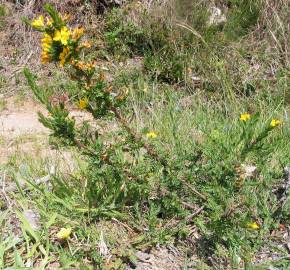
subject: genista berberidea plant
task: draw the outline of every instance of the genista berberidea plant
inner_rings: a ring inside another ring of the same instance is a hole
[[[93,182],[87,185],[87,195],[89,207],[96,206],[96,201],[108,204],[119,202],[118,209],[121,205],[119,199],[125,201],[124,197],[126,188],[128,197],[135,196],[133,192],[129,191],[130,183],[126,186],[123,175],[130,179],[139,177],[130,174],[126,168],[118,165],[116,153],[118,147],[122,147],[117,144],[113,147],[109,148],[105,148],[103,143],[97,133],[91,134],[89,124],[84,120],[82,127],[77,127],[75,121],[70,115],[68,107],[68,102],[73,100],[77,105],[79,109],[84,110],[92,114],[95,119],[109,119],[113,117],[117,119],[129,136],[128,142],[137,145],[146,149],[148,154],[152,159],[164,165],[165,162],[149,144],[129,126],[125,119],[121,114],[120,109],[126,98],[127,92],[121,92],[117,94],[112,93],[112,87],[106,83],[103,72],[96,69],[96,62],[92,61],[86,61],[83,55],[83,51],[91,46],[89,42],[82,42],[81,40],[84,34],[84,28],[78,28],[71,29],[67,24],[69,16],[61,16],[51,5],[45,5],[44,9],[48,13],[49,17],[40,16],[31,22],[27,21],[34,29],[42,33],[42,49],[41,60],[42,64],[53,63],[65,69],[72,80],[76,81],[79,90],[77,96],[73,98],[65,94],[49,96],[45,90],[36,84],[33,74],[27,68],[23,71],[33,92],[39,101],[45,105],[48,112],[48,117],[39,112],[39,120],[46,127],[52,130],[52,135],[59,138],[64,144],[77,146],[88,156],[92,158],[93,171],[99,176],[99,183]],[[138,189],[137,193],[143,189],[137,185],[133,183],[134,188]],[[109,184],[107,177],[111,178],[113,183]],[[103,198],[107,196],[108,201]],[[97,168],[101,169],[96,172]]]
[[[250,180],[239,175],[243,164],[252,158],[253,153],[260,158],[259,162],[264,166],[270,153],[268,145],[272,138],[274,130],[282,126],[282,121],[276,118],[263,124],[262,128],[257,129],[260,117],[258,113],[254,114],[244,113],[227,129],[223,128],[212,131],[203,130],[204,142],[197,146],[195,153],[184,153],[179,143],[175,145],[180,148],[177,156],[171,157],[157,147],[153,140],[159,140],[159,133],[153,130],[147,132],[146,136],[137,133],[128,122],[122,112],[129,94],[125,91],[113,90],[95,61],[88,60],[87,49],[91,46],[88,41],[84,41],[84,28],[79,27],[73,28],[69,27],[69,17],[60,15],[52,6],[45,4],[44,8],[49,17],[42,16],[27,23],[42,34],[42,46],[41,63],[46,64],[51,63],[67,72],[69,78],[77,83],[78,91],[76,95],[70,96],[66,93],[49,95],[49,91],[36,84],[36,78],[27,68],[23,71],[35,96],[47,109],[49,115],[39,114],[40,122],[52,131],[53,136],[59,138],[64,145],[78,147],[88,160],[88,169],[81,183],[71,186],[67,183],[58,183],[54,188],[55,194],[60,197],[67,196],[72,203],[74,211],[89,213],[91,218],[110,217],[118,217],[128,221],[132,216],[141,224],[142,214],[148,225],[149,237],[153,243],[166,242],[171,236],[182,237],[184,229],[189,224],[195,222],[203,234],[203,238],[217,248],[222,245],[236,253],[249,253],[247,247],[243,250],[241,246],[255,246],[252,242],[263,227],[263,219],[270,218],[273,211],[269,209],[267,200],[259,200],[258,195],[268,188],[266,184],[260,184],[258,177]],[[95,130],[89,122],[77,123],[70,113],[71,103],[77,104],[78,108],[91,114],[95,121],[116,121],[121,128],[115,136],[122,139],[107,143],[100,132]],[[253,197],[253,188],[256,192],[257,196]],[[222,137],[221,132],[228,133]]]

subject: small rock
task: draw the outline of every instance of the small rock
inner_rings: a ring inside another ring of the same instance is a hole
[[[255,166],[242,164],[241,166],[243,171],[244,177],[250,179],[251,179],[255,177],[257,173],[257,167]]]
[[[226,18],[224,14],[223,15],[221,10],[222,9],[220,9],[216,7],[211,7],[209,10],[210,14],[208,24],[211,25],[218,25],[218,24],[226,22]]]
[[[101,231],[99,243],[99,250],[101,255],[105,257],[108,256],[109,252],[109,250],[105,242],[104,236],[102,231]]]
[[[145,261],[149,261],[151,256],[150,255],[150,254],[142,252],[143,251],[137,251],[135,255],[139,260],[145,262]]]
[[[38,212],[35,211],[37,210],[28,209],[23,212],[23,214],[24,216],[30,225],[31,227],[34,231],[38,231],[40,228],[40,217]]]

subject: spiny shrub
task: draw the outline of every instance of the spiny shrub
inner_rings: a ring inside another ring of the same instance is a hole
[[[31,88],[38,100],[45,105],[48,111],[48,117],[39,112],[39,120],[48,128],[52,130],[52,136],[58,137],[67,145],[78,146],[89,159],[90,169],[86,179],[89,179],[82,192],[86,198],[85,202],[89,209],[93,208],[111,210],[120,209],[127,204],[133,204],[137,201],[146,198],[148,184],[142,180],[142,175],[146,176],[154,167],[147,165],[143,167],[143,161],[134,166],[125,160],[123,148],[128,148],[133,156],[139,157],[135,149],[146,148],[147,154],[141,159],[146,161],[150,155],[152,160],[161,161],[156,151],[139,135],[134,132],[129,126],[119,110],[126,99],[127,92],[122,91],[117,94],[112,93],[112,87],[106,83],[103,72],[97,72],[94,61],[86,61],[82,59],[82,53],[86,48],[90,47],[90,43],[81,41],[84,32],[84,28],[76,28],[72,29],[67,25],[68,17],[61,16],[51,5],[44,5],[49,17],[41,16],[31,22],[27,21],[34,29],[42,33],[42,49],[41,60],[43,64],[54,63],[65,69],[72,80],[77,81],[79,92],[71,98],[67,93],[49,95],[48,91],[37,85],[35,76],[26,68],[24,73]],[[125,143],[115,143],[115,145],[106,145],[97,132],[93,132],[89,124],[85,121],[80,125],[76,125],[75,121],[70,115],[68,102],[75,102],[79,109],[88,111],[96,119],[108,119],[115,117],[123,127],[128,134]],[[60,191],[66,185],[60,184]],[[73,188],[76,194],[80,192]],[[69,189],[65,189],[70,196]],[[128,179],[136,179],[131,181]]]
[[[113,9],[107,16],[106,23],[105,21],[104,37],[107,47],[110,53],[121,56],[126,56],[143,55],[148,48],[148,42],[144,30],[140,27],[129,20],[126,19],[126,15],[122,9]]]
[[[253,159],[253,153],[261,159],[256,162],[263,167],[270,154],[269,145],[273,133],[283,122],[274,118],[258,129],[259,115],[254,116],[247,113],[242,114],[239,121],[232,125],[220,127],[211,132],[204,131],[206,143],[202,143],[197,147],[198,151],[187,153],[181,152],[175,157],[164,156],[152,145],[159,135],[154,131],[148,131],[145,138],[136,132],[128,123],[122,112],[128,94],[125,90],[114,94],[112,88],[106,81],[102,72],[98,71],[94,62],[86,60],[85,49],[91,46],[86,42],[82,42],[84,28],[70,28],[67,22],[68,18],[60,15],[53,7],[46,5],[45,10],[50,15],[46,19],[42,16],[32,22],[27,21],[33,28],[42,33],[42,54],[41,59],[43,64],[52,63],[65,68],[71,79],[77,82],[79,89],[78,95],[70,97],[66,94],[49,96],[48,92],[36,84],[35,76],[25,69],[24,73],[33,92],[38,100],[45,105],[49,115],[39,114],[39,119],[44,125],[52,130],[52,135],[60,138],[68,144],[79,148],[89,162],[87,170],[80,181],[73,184],[59,181],[54,187],[57,195],[73,202],[74,211],[90,212],[93,217],[125,216],[125,206],[130,206],[134,217],[140,220],[140,212],[145,213],[144,217],[149,225],[149,237],[165,242],[168,234],[179,236],[178,232],[182,225],[194,221],[198,224],[203,236],[215,246],[222,245],[241,253],[241,245],[251,245],[252,240],[257,238],[258,233],[261,228],[269,229],[269,219],[273,219],[274,212],[268,206],[269,189],[266,183],[261,184],[255,175],[252,181],[246,177],[239,175],[243,163]],[[68,102],[75,102],[81,110],[85,110],[92,115],[94,119],[106,121],[113,118],[123,127],[117,133],[113,143],[106,143],[105,139],[86,122],[76,124],[69,111]],[[169,219],[176,219],[179,226],[173,225],[170,230],[164,225]],[[174,114],[169,114],[174,120]],[[198,211],[192,214],[193,210]]]

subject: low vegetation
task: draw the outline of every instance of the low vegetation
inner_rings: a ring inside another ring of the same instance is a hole
[[[288,115],[289,111],[289,24],[287,20],[287,1],[216,1],[216,7],[208,1],[171,1],[157,3],[133,2],[105,12],[103,22],[97,32],[89,26],[76,25],[66,16],[48,4],[43,5],[42,15],[24,19],[28,27],[40,32],[42,52],[40,57],[44,69],[50,69],[56,74],[54,83],[44,83],[43,74],[34,74],[28,67],[24,69],[25,78],[35,97],[47,109],[47,114],[39,113],[39,121],[51,131],[50,143],[61,151],[76,151],[78,169],[69,175],[57,171],[51,175],[49,183],[36,183],[32,180],[46,169],[33,163],[20,176],[26,183],[25,189],[19,182],[19,174],[12,174],[20,192],[12,194],[22,234],[20,238],[13,237],[13,233],[0,231],[0,266],[12,269],[29,265],[38,269],[50,269],[56,262],[58,269],[124,269],[137,267],[136,250],[150,250],[157,246],[175,246],[183,260],[176,269],[261,269],[288,269],[289,255],[283,245],[289,241],[289,180],[286,175],[289,164],[290,143]],[[22,212],[29,207],[39,213],[41,226],[36,230]],[[76,121],[70,113],[76,107],[88,116],[88,120]],[[0,221],[4,228],[11,210],[3,203]],[[12,172],[18,163],[9,162],[7,169]],[[93,39],[88,40],[85,28]]]

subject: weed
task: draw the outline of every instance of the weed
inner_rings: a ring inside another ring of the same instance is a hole
[[[129,56],[144,54],[144,53],[147,48],[148,44],[143,29],[139,27],[132,22],[126,21],[124,11],[117,9],[113,9],[107,17],[105,29],[104,36],[109,52],[116,55]]]
[[[262,3],[260,0],[250,1],[233,1],[229,1],[230,7],[228,18],[229,17],[224,30],[226,37],[232,39],[236,39],[243,36],[248,33],[251,27],[254,27],[258,20],[260,11]]]
[[[4,100],[0,100],[0,112],[6,109],[7,102]]]
[[[0,4],[0,29],[1,31],[4,26],[4,21],[5,17],[7,14],[6,7],[2,4]]]
[[[174,52],[175,51],[170,52],[165,48],[159,52],[154,54],[146,54],[144,61],[144,65],[145,71],[149,73],[152,77],[157,79],[160,81],[168,83],[175,83],[179,82],[184,78],[187,67],[187,61],[188,55],[182,53]]]
[[[4,76],[0,76],[0,88],[3,88],[6,84],[7,82],[5,77]]]

